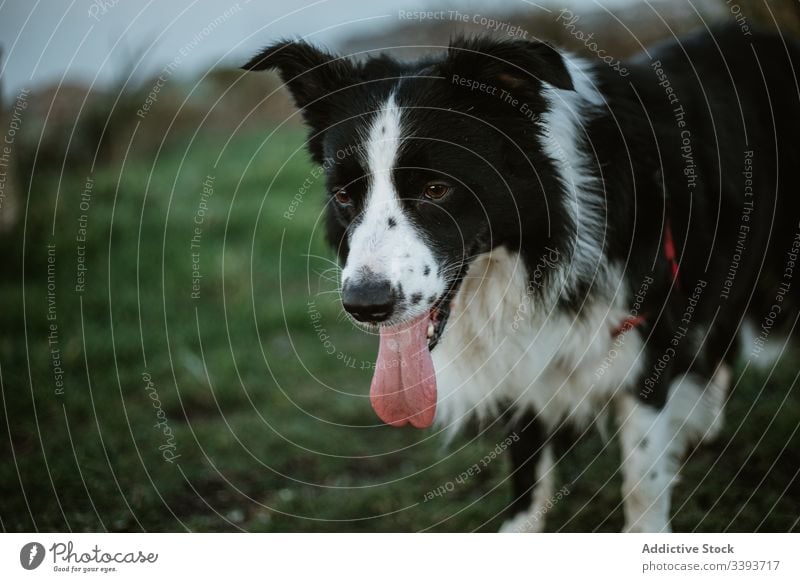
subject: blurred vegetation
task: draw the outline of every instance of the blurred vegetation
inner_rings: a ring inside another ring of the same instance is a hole
[[[398,430],[378,425],[366,398],[377,341],[347,323],[337,302],[332,257],[320,235],[322,184],[313,178],[297,115],[274,77],[219,70],[192,84],[169,79],[146,116],[136,115],[157,80],[103,91],[70,84],[32,94],[13,153],[18,219],[13,229],[0,230],[5,265],[0,283],[0,380],[4,437],[0,438],[0,525],[3,530],[222,531],[463,531],[496,529],[509,498],[508,460],[502,455],[474,478],[427,502],[424,494],[451,481],[491,451],[506,436],[501,426],[490,426],[447,443],[432,431]],[[747,370],[737,383],[728,411],[727,429],[717,443],[697,449],[683,474],[675,496],[677,530],[797,531],[800,512],[800,444],[794,351],[774,372]],[[569,483],[571,494],[548,514],[549,531],[620,530],[622,523],[616,441],[604,442],[592,430],[559,462],[560,483]],[[627,55],[636,47],[629,33],[614,32],[615,15],[646,39],[659,38],[660,19],[635,13],[587,15],[583,25]],[[56,392],[52,349],[56,348],[64,375],[63,395]],[[679,14],[669,21],[677,32],[694,25]],[[84,291],[75,290],[82,255],[86,270]],[[56,320],[48,320],[48,288],[54,292]],[[192,299],[193,271],[200,269],[199,298]],[[198,249],[190,246],[202,211]],[[58,343],[48,343],[52,324],[57,326]],[[570,42],[553,27],[549,39]],[[54,257],[53,279],[48,282],[48,256]],[[203,193],[204,183],[213,183],[213,194]],[[310,191],[296,198],[310,177]],[[178,458],[165,461],[165,449]]]
[[[606,8],[602,2],[573,6],[570,2],[558,3],[538,2],[550,12],[530,7],[519,11],[517,2],[504,3],[508,10],[461,8],[460,12],[468,17],[465,22],[455,22],[452,18],[421,20],[400,20],[393,29],[350,39],[343,48],[350,53],[373,50],[377,47],[400,47],[394,50],[403,57],[413,57],[429,51],[431,47],[445,47],[453,34],[493,34],[499,37],[512,37],[546,41],[578,54],[590,57],[594,56],[587,46],[592,41],[607,54],[619,58],[631,56],[657,41],[668,39],[696,28],[722,23],[745,24],[752,29],[772,31],[796,37],[800,34],[800,3],[794,0],[657,0],[648,2],[633,2],[614,8]],[[494,31],[481,24],[481,17],[488,17],[510,25]],[[593,36],[588,42],[581,33]]]

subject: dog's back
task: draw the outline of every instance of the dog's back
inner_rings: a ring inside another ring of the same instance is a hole
[[[679,318],[685,305],[679,286],[688,294],[698,280],[708,284],[697,304],[694,318],[711,328],[706,355],[711,368],[721,359],[733,361],[739,354],[733,340],[747,315],[759,329],[765,320],[771,329],[792,324],[800,301],[800,274],[794,264],[800,243],[800,199],[797,170],[800,166],[800,45],[792,39],[765,33],[745,34],[736,26],[701,31],[654,46],[626,64],[631,77],[622,80],[616,75],[597,67],[614,118],[623,120],[620,132],[630,157],[607,162],[632,167],[623,186],[637,193],[635,208],[626,208],[630,218],[618,241],[620,253],[627,252],[631,242],[657,248],[662,229],[652,233],[654,224],[670,226],[681,271],[676,289],[663,280],[663,292],[650,296],[651,308],[659,309],[677,302],[672,316]],[[613,201],[615,183],[605,185]],[[650,265],[638,265],[642,277]]]

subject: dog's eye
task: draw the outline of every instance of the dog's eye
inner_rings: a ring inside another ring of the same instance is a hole
[[[451,189],[448,185],[440,183],[429,183],[424,189],[424,195],[428,198],[432,200],[440,200],[449,193]]]
[[[334,197],[339,204],[343,206],[347,206],[351,205],[352,201],[350,196],[345,188],[335,188],[333,193]]]

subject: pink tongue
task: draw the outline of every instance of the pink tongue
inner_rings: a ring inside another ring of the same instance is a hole
[[[380,333],[380,343],[375,372],[371,385],[370,396],[373,408],[377,414],[385,423],[398,427],[403,426],[409,422],[416,428],[428,428],[434,419],[437,396],[435,375],[431,356],[427,343],[427,332],[430,317],[427,313],[414,320],[391,327],[382,327]]]

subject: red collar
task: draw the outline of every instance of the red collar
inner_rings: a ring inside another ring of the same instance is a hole
[[[631,316],[624,319],[621,324],[611,331],[612,338],[616,338],[634,328],[646,322],[646,315],[642,314]]]
[[[677,259],[677,255],[672,232],[671,224],[668,216],[665,221],[663,239],[663,249],[664,255],[670,266],[673,284],[679,289],[679,281],[678,277],[679,265]]]
[[[676,250],[674,242],[670,220],[667,218],[664,225],[663,242],[663,250],[664,256],[670,266],[673,285],[679,289],[680,287],[678,275],[679,267]],[[616,338],[632,329],[641,325],[647,321],[647,316],[644,314],[638,314],[627,317],[616,327],[611,332],[612,338]]]

